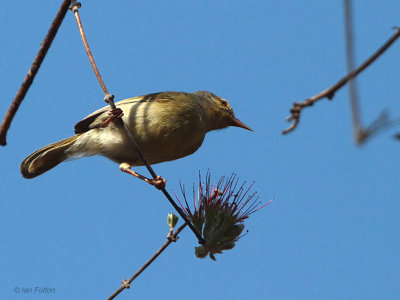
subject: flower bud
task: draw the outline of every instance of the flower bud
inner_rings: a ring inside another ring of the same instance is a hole
[[[204,246],[197,246],[199,247],[195,247],[195,253],[196,257],[201,258],[205,258],[209,252]]]
[[[179,218],[178,217],[178,216],[172,213],[170,214],[168,214],[167,219],[167,223],[171,230],[172,229],[173,229],[177,223]]]
[[[215,261],[215,254],[220,254],[235,247],[235,243],[243,236],[242,233],[245,227],[244,222],[252,214],[269,204],[272,200],[264,204],[259,201],[258,197],[254,199],[256,192],[250,192],[253,185],[252,183],[249,188],[244,189],[245,183],[238,187],[238,180],[235,174],[228,178],[222,177],[215,185],[211,185],[210,174],[207,172],[205,185],[199,177],[199,189],[197,198],[194,199],[194,211],[189,206],[183,188],[182,191],[186,206],[181,205],[184,212],[192,224],[205,240],[205,243],[195,248],[195,255],[199,258],[204,258],[208,256]]]

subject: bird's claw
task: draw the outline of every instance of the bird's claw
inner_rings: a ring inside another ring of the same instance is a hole
[[[122,118],[123,114],[124,116],[122,109],[118,108],[114,108],[116,109],[111,109],[108,113],[109,117],[99,126],[101,127],[105,127],[112,121],[116,119]]]
[[[108,116],[109,115],[113,118],[121,118],[123,116],[123,112],[122,109],[121,109],[117,107],[118,108],[112,109],[108,112]]]

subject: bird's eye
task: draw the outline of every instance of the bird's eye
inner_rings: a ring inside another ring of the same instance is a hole
[[[227,106],[227,104],[228,104],[226,100],[221,99],[221,101],[220,101],[223,106]]]

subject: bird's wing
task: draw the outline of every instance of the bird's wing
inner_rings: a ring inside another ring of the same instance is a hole
[[[74,128],[76,134],[86,132],[94,128],[98,128],[108,117],[108,112],[110,109],[109,105],[92,113],[77,123]],[[123,100],[115,103],[115,105],[123,110],[125,105],[131,105],[134,103],[147,102],[158,101],[162,101],[162,102],[174,100],[176,97],[177,92],[161,92],[159,93],[155,93],[136,97]]]

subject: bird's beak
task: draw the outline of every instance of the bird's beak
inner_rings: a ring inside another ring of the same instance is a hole
[[[231,124],[229,125],[242,128],[246,129],[250,131],[254,131],[238,119],[234,117],[231,117]]]

